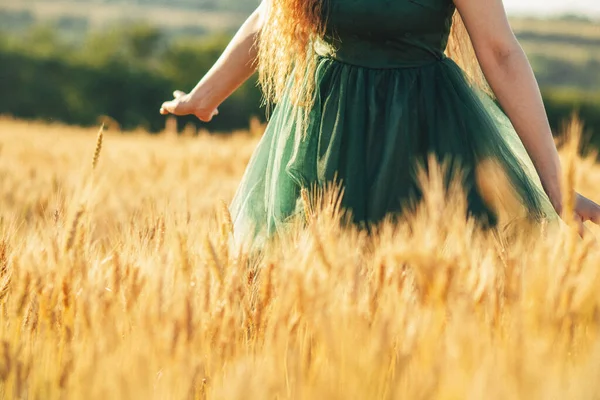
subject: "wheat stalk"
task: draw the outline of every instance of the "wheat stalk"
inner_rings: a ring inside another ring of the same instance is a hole
[[[85,210],[85,206],[82,202],[77,209],[70,224],[70,228],[68,232],[64,247],[65,252],[71,250],[75,242],[77,235],[79,223],[82,217]]]
[[[97,136],[95,149],[94,154],[92,160],[92,170],[95,170],[97,166],[102,148],[103,140],[103,138],[104,124],[102,124],[98,132]]]

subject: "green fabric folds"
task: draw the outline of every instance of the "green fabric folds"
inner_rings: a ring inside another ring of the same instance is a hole
[[[299,201],[301,189],[324,185],[335,179],[341,180],[344,188],[343,206],[351,211],[356,223],[376,223],[389,214],[400,214],[422,196],[416,178],[417,166],[433,154],[440,161],[449,159],[462,167],[469,214],[489,225],[496,224],[496,215],[483,199],[478,186],[477,167],[482,161],[492,160],[503,169],[514,193],[533,219],[553,213],[519,138],[507,118],[492,100],[472,87],[459,67],[443,54],[449,31],[453,6],[445,0],[401,0],[397,2],[358,0],[346,3],[333,0],[331,7],[333,28],[341,32],[335,39],[327,38],[315,47],[318,65],[315,77],[317,90],[308,125],[303,130],[300,122],[304,113],[285,98],[275,109],[265,132],[253,156],[231,205],[237,241],[269,237],[285,226],[286,222],[302,209]],[[373,18],[381,17],[383,24],[372,23],[357,34],[352,33],[352,24],[348,22],[351,6],[357,14],[363,9],[371,10],[380,7]],[[408,25],[403,32],[385,25],[390,12],[402,13]],[[385,7],[397,7],[390,11]]]

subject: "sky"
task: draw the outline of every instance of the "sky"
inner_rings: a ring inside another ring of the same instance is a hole
[[[540,15],[572,13],[600,15],[600,0],[503,0],[508,13],[515,15],[516,14]]]

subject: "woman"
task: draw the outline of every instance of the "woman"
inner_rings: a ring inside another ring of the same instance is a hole
[[[266,100],[277,104],[265,133],[252,158],[231,207],[238,237],[274,234],[299,208],[300,189],[340,179],[344,187],[343,203],[358,223],[375,223],[389,213],[398,213],[419,198],[420,190],[414,175],[417,165],[432,153],[440,160],[449,158],[461,164],[469,214],[493,226],[497,217],[485,201],[478,185],[477,167],[488,159],[501,166],[516,195],[534,219],[562,212],[560,162],[534,75],[523,51],[510,30],[502,0],[265,0],[244,24],[216,64],[189,94],[177,91],[174,99],[163,104],[160,113],[180,115],[193,114],[203,121],[210,121],[217,113],[217,107],[258,69]],[[600,206],[578,194],[575,208],[576,220],[600,222]],[[532,161],[541,182],[543,192],[526,168]],[[487,82],[507,115],[501,112],[486,92]]]

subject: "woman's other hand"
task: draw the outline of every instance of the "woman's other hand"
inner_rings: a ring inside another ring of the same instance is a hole
[[[579,224],[580,228],[580,232],[584,233],[584,229],[583,222],[590,221],[596,224],[600,225],[600,206],[591,200],[579,194],[577,194],[574,213],[575,222]]]

